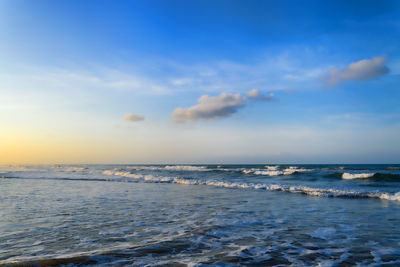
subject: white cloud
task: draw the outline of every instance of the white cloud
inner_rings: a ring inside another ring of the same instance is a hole
[[[271,93],[267,95],[266,96],[261,94],[261,92],[257,89],[253,89],[247,92],[246,93],[246,97],[249,99],[261,101],[272,101],[275,97],[274,93]]]
[[[124,116],[124,120],[130,122],[135,122],[142,121],[144,120],[144,116],[140,114],[135,114],[129,113]]]
[[[352,63],[345,68],[340,70],[336,68],[331,69],[322,79],[322,80],[330,85],[336,85],[342,82],[350,80],[366,80],[370,79],[387,74],[389,71],[388,67],[385,65],[386,59],[383,57],[373,57],[375,58],[361,60],[357,62]]]
[[[211,97],[207,95],[201,96],[198,100],[198,104],[187,108],[176,108],[171,115],[175,123],[181,123],[186,121],[195,120],[210,120],[217,119],[230,116],[235,113],[241,108],[245,106],[247,100],[270,101],[274,99],[274,94],[272,93],[266,96],[261,94],[258,89],[254,89],[245,93],[246,97],[239,94],[222,93],[218,96]]]
[[[199,120],[201,119],[206,120],[219,119],[217,118],[227,117],[231,115],[244,106],[246,98],[238,94],[223,93],[218,96],[212,97],[205,95],[201,96],[198,100],[198,104],[187,108],[176,108],[171,115],[174,122],[179,123],[189,120]]]

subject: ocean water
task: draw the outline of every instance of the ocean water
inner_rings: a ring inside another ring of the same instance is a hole
[[[341,266],[400,266],[400,165],[183,165],[58,165],[54,166],[0,166],[0,266],[121,266]]]

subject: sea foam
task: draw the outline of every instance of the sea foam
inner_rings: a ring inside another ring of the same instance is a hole
[[[128,172],[105,170],[102,174],[117,176],[134,179],[137,182],[165,183],[169,183],[185,185],[203,185],[208,186],[229,188],[262,190],[271,191],[279,191],[283,192],[303,194],[311,196],[322,197],[354,198],[371,198],[395,201],[400,201],[400,192],[395,193],[383,192],[374,192],[351,190],[346,190],[330,188],[322,188],[297,185],[266,184],[262,183],[231,182],[225,181],[212,180],[171,177],[162,177],[150,175],[132,174]]]
[[[349,180],[356,179],[363,179],[372,177],[376,174],[374,173],[361,173],[353,174],[347,173],[343,173],[342,178],[343,179]]]
[[[168,165],[166,166],[129,166],[125,167],[128,169],[143,170],[149,170],[162,171],[166,170],[173,171],[209,171],[212,169],[208,169],[206,166],[202,166],[182,165]]]
[[[312,171],[312,169],[299,168],[294,166],[291,166],[286,168],[282,170],[278,170],[278,166],[265,166],[265,169],[254,169],[256,168],[248,169],[243,169],[242,172],[244,174],[251,174],[258,175],[273,176],[292,175],[298,172],[303,172]]]

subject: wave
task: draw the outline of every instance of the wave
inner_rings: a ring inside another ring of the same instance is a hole
[[[34,178],[24,177],[1,177],[7,179],[32,179],[55,180],[89,181],[112,182],[126,182],[161,183],[167,183],[183,185],[197,185],[218,187],[240,189],[264,190],[269,191],[277,191],[302,194],[311,196],[324,197],[351,198],[369,198],[396,201],[400,201],[400,192],[392,193],[388,192],[368,191],[345,190],[329,188],[322,188],[297,185],[288,185],[257,183],[233,182],[192,178],[167,177],[150,175],[134,174],[124,171],[118,171],[106,170],[101,173],[105,176],[102,178],[62,178],[38,177]]]
[[[130,244],[113,246],[112,248],[105,248],[82,252],[78,252],[61,255],[51,255],[53,254],[25,257],[17,257],[13,260],[0,261],[0,267],[13,266],[122,266],[137,266],[137,260],[141,257],[152,256],[171,255],[194,249],[198,247],[198,243],[187,239],[186,236],[171,236],[159,241],[150,242],[146,244],[134,246]],[[167,266],[175,266],[173,263]]]
[[[186,165],[167,165],[165,166],[126,166],[125,169],[144,170],[167,171],[211,171],[241,172],[245,174],[268,175],[272,176],[283,175],[288,175],[292,174],[296,172],[302,172],[314,170],[301,167],[293,166],[285,166],[275,165],[273,166],[267,165],[263,167],[255,168],[257,167],[248,169],[244,167],[225,167],[220,165],[216,166],[208,166]]]
[[[72,266],[84,264],[86,265],[93,264],[98,264],[102,262],[98,260],[97,261],[95,257],[87,256],[74,256],[76,257],[56,258],[44,258],[32,260],[9,261],[4,263],[0,263],[0,266],[55,266]]]
[[[87,170],[89,168],[81,167],[64,167],[54,166],[51,168],[55,169],[52,171],[57,172],[82,172]]]
[[[40,167],[42,166],[31,166],[13,165],[8,165],[6,166],[0,166],[0,171],[3,172],[43,172],[47,170]]]
[[[322,169],[335,170],[343,170],[348,169],[348,168],[341,166],[340,167],[336,167],[324,168]]]
[[[181,165],[172,165],[168,166],[165,166],[164,169],[169,170],[175,170],[192,171],[202,171],[207,170],[207,167],[205,166],[199,166]]]
[[[277,170],[278,166],[273,166],[270,168],[271,166],[265,166],[268,167],[267,170],[254,169],[243,169],[242,172],[244,174],[264,175],[269,176],[277,176],[288,175],[292,175],[296,173],[303,172],[312,171],[312,169],[308,169],[295,167],[291,166],[281,170]]]
[[[160,183],[164,182],[168,183],[172,182],[174,178],[168,177],[159,177],[151,175],[133,174],[129,172],[121,171],[116,171],[106,170],[102,172],[105,175],[111,175],[129,178],[140,180],[147,182],[156,182]]]
[[[344,190],[328,188],[320,188],[297,185],[263,184],[257,183],[232,182],[211,180],[195,179],[172,177],[160,177],[149,175],[132,174],[128,172],[115,172],[106,170],[102,174],[109,175],[120,176],[137,180],[135,181],[162,183],[171,183],[185,185],[201,185],[227,188],[250,189],[272,191],[279,191],[283,192],[304,194],[310,196],[327,197],[350,198],[372,198],[396,201],[400,201],[400,192],[395,193],[383,192],[370,192],[350,190]]]
[[[193,172],[198,171],[219,172],[223,171],[228,172],[241,172],[247,169],[243,168],[227,168],[219,165],[214,167],[209,166],[204,166],[184,165],[168,165],[164,166],[126,166],[125,169],[133,169],[138,171],[142,170],[163,171],[191,171]]]
[[[346,180],[359,180],[378,181],[387,181],[400,182],[400,174],[388,173],[384,172],[368,173],[348,173],[334,172],[336,173],[332,173],[325,175],[325,177],[330,178],[334,178]]]
[[[279,168],[281,167],[279,166],[270,166],[266,165],[268,166],[263,167],[269,170],[273,170],[274,171],[278,169]]]
[[[374,173],[358,173],[354,174],[348,173],[343,173],[342,175],[342,179],[350,180],[355,179],[363,179],[372,177],[376,174]]]
[[[400,170],[400,167],[388,167],[385,169],[390,170]]]
[[[400,181],[400,174],[382,173],[376,173],[372,178],[377,181]]]
[[[127,166],[126,169],[145,170],[155,170],[166,171],[164,170],[171,171],[209,171],[212,169],[209,169],[205,166],[182,165],[167,165],[165,166]]]

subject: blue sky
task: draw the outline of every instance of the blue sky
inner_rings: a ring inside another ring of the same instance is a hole
[[[4,129],[1,134],[3,151],[0,163],[206,163],[376,163],[398,163],[400,159],[400,3],[396,1],[40,1],[2,0],[0,4],[0,121]]]

